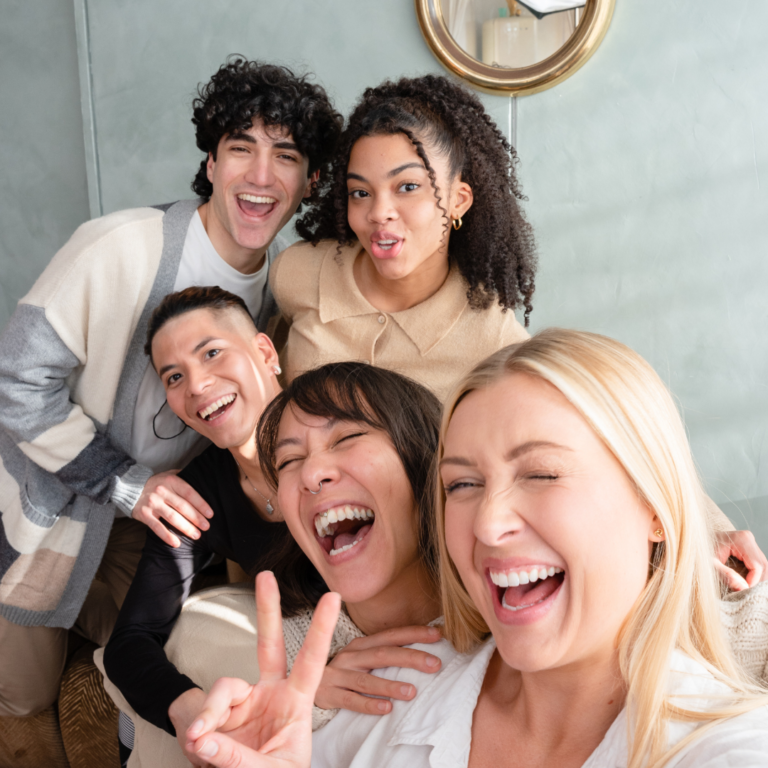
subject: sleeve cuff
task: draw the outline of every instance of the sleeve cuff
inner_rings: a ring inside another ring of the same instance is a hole
[[[131,517],[133,509],[141,494],[146,483],[154,473],[150,468],[135,463],[122,477],[118,477],[113,488],[110,500],[126,517]]]

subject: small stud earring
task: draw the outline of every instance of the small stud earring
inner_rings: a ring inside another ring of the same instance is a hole
[[[663,539],[664,537],[664,531],[662,528],[658,528],[654,531],[654,535],[658,537]]]
[[[274,365],[272,369],[274,373],[275,376],[279,376],[282,372],[282,368],[278,365]]]

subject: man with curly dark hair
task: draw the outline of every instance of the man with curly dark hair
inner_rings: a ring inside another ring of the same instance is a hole
[[[82,225],[49,265],[17,309],[0,339],[0,511],[0,716],[33,716],[56,699],[67,646],[67,629],[71,627],[101,644],[105,643],[138,562],[144,530],[140,520],[172,545],[179,541],[163,522],[196,539],[212,513],[201,497],[172,471],[201,450],[200,437],[180,423],[166,406],[163,386],[142,352],[150,314],[166,294],[193,285],[219,285],[241,297],[261,330],[266,330],[276,308],[266,280],[269,264],[285,244],[276,236],[304,201],[312,199],[318,177],[326,170],[343,122],[321,87],[285,68],[233,56],[199,90],[193,106],[198,147],[206,154],[192,186],[200,198],[164,205],[117,212]]]

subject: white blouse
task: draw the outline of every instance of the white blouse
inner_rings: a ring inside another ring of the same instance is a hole
[[[442,661],[441,671],[432,675],[405,668],[392,668],[380,671],[380,676],[413,684],[419,692],[411,702],[393,701],[393,711],[387,716],[362,715],[343,710],[327,726],[313,735],[312,768],[319,768],[385,768],[466,768],[469,758],[473,714],[489,662],[496,647],[492,637],[471,654],[458,654],[445,639],[435,644],[412,646],[439,656]],[[718,724],[675,756],[664,768],[765,768],[768,764],[768,707],[763,707]],[[689,698],[678,700],[681,707],[702,708],[728,690],[700,664],[681,652],[673,654],[669,691],[671,696],[701,696],[693,701]],[[626,715],[623,709],[596,749],[584,764],[582,768],[626,768],[628,755]],[[670,749],[697,727],[697,723],[671,722],[668,729]]]

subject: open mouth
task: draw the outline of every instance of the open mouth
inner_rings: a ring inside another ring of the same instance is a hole
[[[265,216],[272,212],[278,200],[270,196],[262,196],[242,193],[237,196],[238,204],[242,211],[251,216]]]
[[[371,239],[371,252],[374,257],[379,258],[387,258],[397,256],[401,250],[404,241],[403,238],[393,237],[389,235]]]
[[[375,514],[372,510],[363,507],[348,505],[343,505],[338,507],[331,508],[316,516],[314,521],[318,540],[325,551],[332,557],[347,551],[358,545],[368,534],[372,528]]]
[[[210,422],[220,418],[231,406],[234,402],[237,396],[233,393],[222,397],[202,410],[198,411],[197,415],[205,421]]]
[[[502,607],[509,611],[516,612],[542,603],[553,595],[563,583],[565,575],[562,568],[542,565],[503,571],[490,570],[489,574],[491,580],[496,587],[499,600]]]

